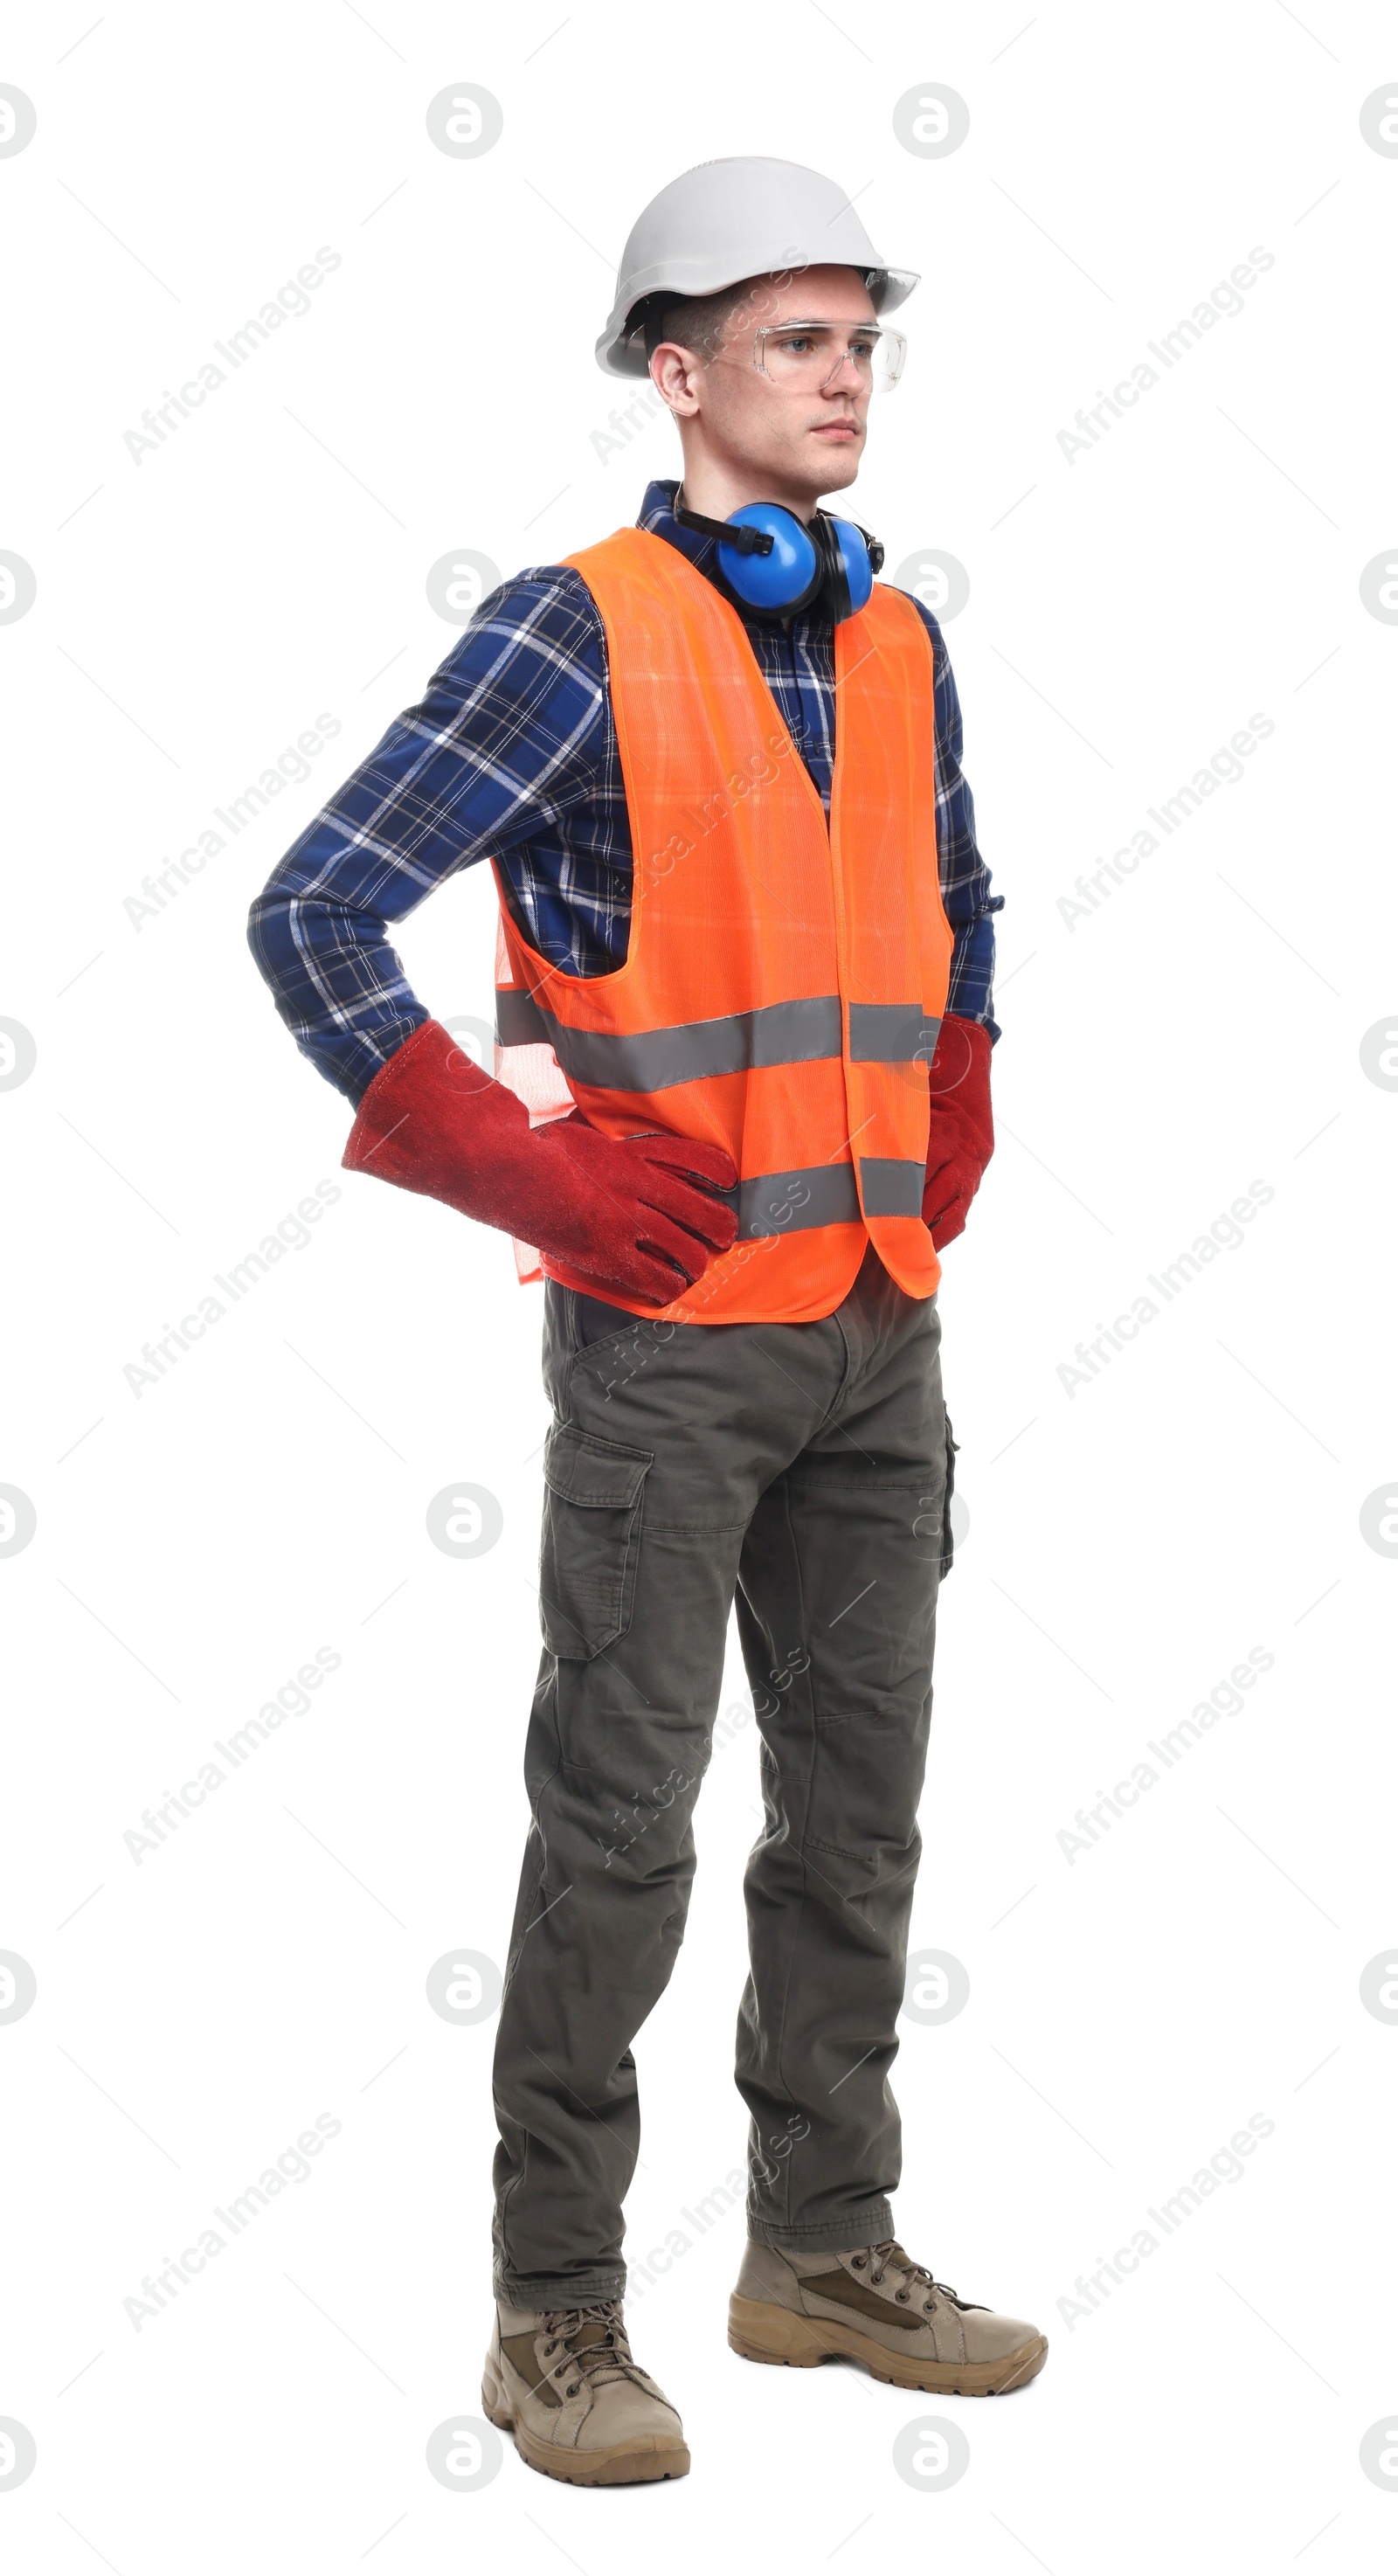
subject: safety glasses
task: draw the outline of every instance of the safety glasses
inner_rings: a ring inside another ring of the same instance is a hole
[[[846,373],[851,390],[890,391],[902,374],[907,344],[903,334],[879,324],[851,324],[795,320],[759,327],[754,336],[752,365],[779,388],[823,393]]]

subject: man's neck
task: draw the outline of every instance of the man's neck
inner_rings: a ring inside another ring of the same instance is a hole
[[[704,516],[721,520],[730,517],[737,509],[757,501],[774,502],[790,510],[805,524],[809,524],[817,509],[817,497],[781,489],[778,484],[756,472],[741,471],[707,463],[685,471],[677,496],[680,503]]]

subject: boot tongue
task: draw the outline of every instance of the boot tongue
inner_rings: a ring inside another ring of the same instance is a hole
[[[611,2339],[610,2329],[598,2319],[587,2318],[569,2340],[569,2349],[575,2351],[585,2348],[608,2344]]]

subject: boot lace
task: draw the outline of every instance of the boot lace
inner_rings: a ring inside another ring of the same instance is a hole
[[[902,2282],[894,2294],[899,2304],[911,2304],[915,2291],[926,2292],[920,2303],[925,2314],[933,2313],[938,2293],[956,2308],[964,2310],[975,2304],[963,2301],[951,2286],[936,2280],[928,2269],[912,2260],[895,2240],[885,2240],[854,2259],[860,2269],[866,2261],[870,2264],[869,2279],[871,2286],[879,2286],[891,2266]]]
[[[543,2357],[548,2361],[560,2348],[565,2358],[558,2361],[552,2375],[566,2382],[564,2395],[574,2397],[586,2381],[590,2388],[622,2379],[641,2384],[644,2377],[632,2356],[619,2300],[609,2300],[573,2310],[555,2310],[542,2313]]]

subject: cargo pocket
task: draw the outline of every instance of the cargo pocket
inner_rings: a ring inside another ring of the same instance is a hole
[[[940,1578],[944,1579],[952,1568],[954,1549],[951,1514],[951,1507],[954,1490],[954,1462],[959,1446],[954,1439],[949,1415],[944,1414],[945,1430],[945,1479],[942,1506],[942,1525]]]
[[[559,1658],[590,1660],[624,1634],[630,1624],[641,1538],[644,1482],[654,1455],[605,1441],[570,1423],[555,1425],[547,1437],[544,1455],[545,1500],[540,1561],[540,1614],[545,1645]]]

